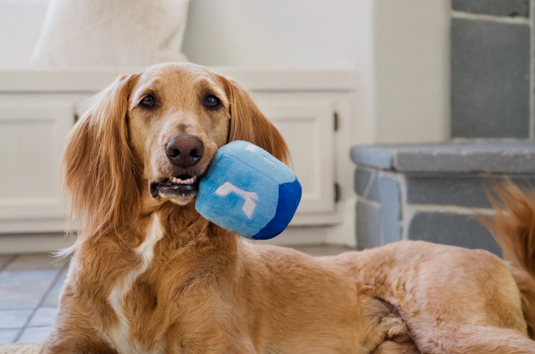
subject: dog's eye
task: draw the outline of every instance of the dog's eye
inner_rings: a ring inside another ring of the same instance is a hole
[[[221,103],[219,99],[215,96],[213,95],[209,95],[205,98],[204,103],[205,108],[214,109],[219,107]]]
[[[140,103],[141,106],[147,108],[152,108],[155,106],[156,102],[153,96],[149,95],[148,95],[141,100]]]

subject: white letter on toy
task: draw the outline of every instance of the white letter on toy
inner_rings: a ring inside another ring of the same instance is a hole
[[[251,152],[252,152],[256,151],[257,147],[257,146],[251,144],[249,145],[244,149],[247,150]]]
[[[242,208],[242,209],[246,215],[250,218],[256,206],[255,202],[253,200],[257,200],[259,199],[256,193],[252,192],[248,192],[241,189],[235,186],[231,182],[226,182],[218,188],[215,192],[216,194],[221,196],[225,196],[232,192],[233,192],[241,196],[246,200]]]

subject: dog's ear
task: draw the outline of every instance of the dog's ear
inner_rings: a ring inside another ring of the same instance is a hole
[[[71,220],[74,215],[80,223],[81,235],[89,237],[117,228],[120,220],[128,220],[140,203],[135,202],[140,193],[138,186],[140,172],[129,145],[128,123],[127,116],[129,96],[138,75],[123,75],[97,96],[94,104],[73,128],[68,137],[62,163],[63,178],[66,189],[70,196]]]
[[[290,159],[288,148],[282,136],[278,130],[263,114],[256,105],[245,89],[243,88],[232,79],[221,77],[225,85],[230,107],[229,107],[231,119],[230,124],[229,141],[241,140],[248,141],[259,146],[283,162],[288,163]]]

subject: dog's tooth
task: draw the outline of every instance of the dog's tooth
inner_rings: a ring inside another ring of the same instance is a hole
[[[187,179],[182,179],[175,177],[170,177],[169,179],[172,183],[177,184],[187,185],[188,184],[192,184],[196,181],[197,177],[195,176],[194,176]]]

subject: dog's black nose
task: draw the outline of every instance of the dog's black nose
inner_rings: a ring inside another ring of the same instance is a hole
[[[173,135],[166,145],[165,150],[167,156],[173,165],[179,166],[185,168],[197,164],[201,159],[204,153],[204,146],[201,140],[195,136],[186,134],[176,134],[178,135]]]

